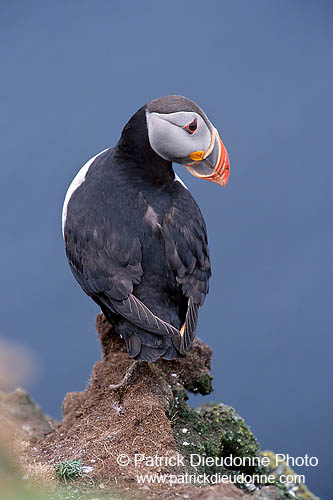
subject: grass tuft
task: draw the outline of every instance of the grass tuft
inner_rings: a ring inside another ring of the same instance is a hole
[[[72,481],[76,478],[83,476],[83,469],[82,465],[81,460],[66,460],[54,465],[55,471],[58,478],[66,484],[68,480]]]

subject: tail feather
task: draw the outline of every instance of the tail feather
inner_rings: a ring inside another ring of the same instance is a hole
[[[134,358],[140,353],[142,346],[141,340],[140,339],[138,335],[134,334],[132,335],[126,339],[126,345],[129,357]]]
[[[132,294],[129,294],[128,298],[121,301],[115,300],[107,300],[105,296],[99,299],[103,302],[103,309],[109,302],[109,307],[112,306],[112,310],[116,312],[134,327],[129,330],[128,326],[120,331],[126,343],[129,356],[136,359],[152,362],[161,357],[165,359],[173,359],[189,350],[194,340],[197,323],[199,304],[195,304],[191,296],[188,300],[188,305],[184,324],[180,332],[176,327],[156,316],[143,302]]]
[[[143,360],[149,362],[154,362],[164,355],[166,349],[165,347],[161,348],[152,348],[143,344],[140,352],[135,359],[139,360]]]
[[[184,327],[184,331],[180,332],[181,338],[180,343],[180,347],[179,349],[182,354],[189,350],[195,337],[196,327],[197,326],[198,314],[199,305],[193,302],[191,297],[188,302],[188,307]]]
[[[129,357],[150,362],[154,362],[161,357],[164,359],[171,360],[179,357],[179,350],[174,346],[173,339],[167,336],[161,337],[161,336],[142,331],[140,331],[128,336],[130,337],[125,336],[125,340],[129,356]],[[155,341],[151,338],[155,336]]]
[[[163,359],[168,360],[172,360],[177,358],[178,356],[179,358],[179,351],[173,346],[175,345],[170,345],[163,355]]]

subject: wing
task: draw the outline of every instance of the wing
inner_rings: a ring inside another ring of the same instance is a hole
[[[76,278],[83,289],[88,295],[97,296],[104,293],[111,298],[119,301],[126,299],[133,290],[133,285],[140,283],[143,272],[141,265],[141,246],[138,238],[131,238],[127,233],[126,228],[115,227],[107,217],[103,217],[103,224],[94,224],[89,215],[74,217],[69,213],[66,220],[65,233],[66,252],[72,270]]]
[[[140,283],[143,274],[142,263],[142,250],[139,238],[129,234],[126,224],[121,224],[118,217],[111,221],[106,215],[97,225],[91,212],[78,213],[75,209],[71,211],[69,206],[64,233],[66,246],[66,252],[72,272],[84,291],[95,300],[113,311],[118,313],[135,325],[147,331],[160,335],[170,335],[175,337],[175,342],[179,344],[179,330],[155,315],[137,298],[133,294],[133,286]]]
[[[177,281],[181,287],[184,294],[188,299],[188,305],[185,322],[180,331],[181,337],[180,352],[186,352],[190,347],[195,336],[199,308],[203,303],[208,292],[211,272],[206,226],[200,210],[195,201],[187,190],[179,186],[177,195],[171,207],[165,216],[163,223],[163,230],[165,242],[165,249],[170,267],[176,276]]]

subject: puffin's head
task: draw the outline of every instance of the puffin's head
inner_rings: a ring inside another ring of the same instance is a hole
[[[227,184],[230,171],[229,157],[225,147],[220,138],[218,133],[201,108],[192,101],[182,96],[170,95],[151,101],[146,107],[146,112],[149,142],[152,149],[163,159],[185,165],[192,175],[215,182],[223,186]]]

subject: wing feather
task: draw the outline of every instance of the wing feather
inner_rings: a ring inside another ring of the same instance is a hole
[[[165,240],[165,249],[169,264],[183,293],[188,299],[188,303],[184,326],[181,337],[179,350],[183,353],[189,350],[194,339],[198,318],[198,309],[203,303],[209,288],[209,280],[211,273],[206,228],[205,223],[199,208],[189,192],[179,187],[179,192],[172,206],[165,216],[163,223],[163,232]]]
[[[112,300],[112,304],[115,310],[135,325],[148,331],[160,335],[174,336],[179,337],[179,330],[167,322],[158,317],[141,301],[132,294],[129,294],[128,298],[121,301]]]

